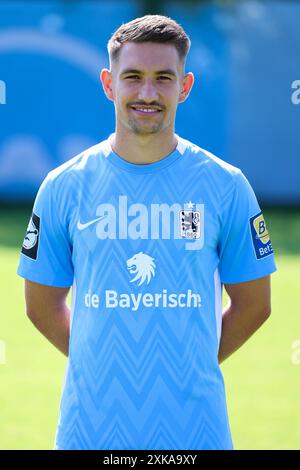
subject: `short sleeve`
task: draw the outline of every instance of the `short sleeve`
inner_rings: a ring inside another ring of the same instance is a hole
[[[49,173],[40,187],[35,200],[31,217],[25,234],[17,272],[20,276],[37,283],[43,284],[56,287],[70,287],[73,283],[72,245],[69,237],[67,224],[60,213],[60,199],[55,190],[55,182]]]
[[[259,206],[254,191],[246,178],[240,170],[234,176],[234,186],[232,198],[226,198],[227,203],[223,209],[221,217],[221,233],[219,243],[219,270],[222,283],[236,283],[250,281],[267,275],[273,273],[276,269],[271,241],[264,217]]]

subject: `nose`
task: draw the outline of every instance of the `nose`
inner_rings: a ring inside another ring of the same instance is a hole
[[[141,85],[139,89],[138,98],[140,100],[146,102],[158,101],[159,97],[157,90],[151,79],[145,79]]]

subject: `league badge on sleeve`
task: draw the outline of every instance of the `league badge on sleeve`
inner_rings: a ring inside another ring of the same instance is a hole
[[[32,259],[36,260],[37,258],[38,245],[39,241],[40,225],[40,218],[36,214],[32,213],[32,216],[29,222],[26,232],[22,247],[22,253]]]
[[[270,238],[266,225],[262,212],[250,218],[250,226],[253,244],[257,260],[263,258],[273,253],[273,248],[271,243]]]

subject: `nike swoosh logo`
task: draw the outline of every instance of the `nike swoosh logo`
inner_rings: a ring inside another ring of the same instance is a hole
[[[83,224],[78,219],[77,228],[79,231],[83,230],[96,222],[100,221],[101,220],[106,217],[106,214],[95,219]]]

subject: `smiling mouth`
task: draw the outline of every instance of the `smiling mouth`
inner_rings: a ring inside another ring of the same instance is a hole
[[[159,114],[162,110],[163,109],[151,107],[134,106],[130,106],[131,109],[136,113],[140,115],[147,116],[155,115]]]

